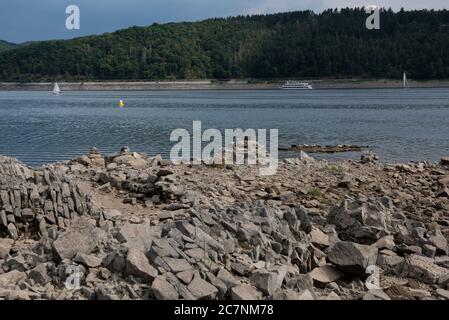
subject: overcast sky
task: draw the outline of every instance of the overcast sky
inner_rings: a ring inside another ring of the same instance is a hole
[[[159,23],[177,21],[193,21],[211,17],[221,17],[242,14],[250,14],[280,12],[309,9],[319,12],[327,8],[363,6],[374,4],[392,8],[396,10],[400,8],[413,9],[431,8],[436,9],[449,8],[449,0],[372,0],[368,1],[350,0],[0,0],[0,39],[18,43],[28,41],[67,38],[113,31],[135,25],[149,25],[155,22]],[[81,30],[67,31],[65,25],[66,16],[65,9],[70,4],[79,5],[81,12]]]

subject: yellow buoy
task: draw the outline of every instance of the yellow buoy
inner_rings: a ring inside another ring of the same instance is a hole
[[[123,100],[120,100],[119,103],[119,107],[122,108],[126,105],[125,104]]]

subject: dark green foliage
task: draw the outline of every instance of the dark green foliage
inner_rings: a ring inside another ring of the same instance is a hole
[[[181,79],[192,78],[303,78],[324,77],[401,78],[402,72],[406,71],[412,79],[436,79],[449,78],[449,11],[402,11],[395,13],[388,9],[381,13],[381,30],[368,30],[364,27],[367,15],[362,8],[357,9],[328,10],[320,14],[307,11],[268,15],[245,16],[223,19],[210,19],[202,22],[186,23],[155,24],[148,27],[134,27],[112,33],[69,40],[32,43],[23,48],[0,53],[0,81],[28,81],[61,79],[72,80]]]
[[[0,52],[13,49],[18,47],[18,45],[1,40],[0,41]]]

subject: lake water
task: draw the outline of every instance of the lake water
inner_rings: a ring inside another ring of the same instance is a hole
[[[58,98],[47,92],[0,92],[0,154],[15,157],[30,165],[35,165],[69,159],[88,152],[93,145],[105,154],[117,152],[123,145],[128,145],[132,151],[168,154],[173,143],[169,141],[171,131],[176,128],[192,129],[192,120],[202,120],[203,129],[212,128],[222,129],[229,128],[279,129],[279,141],[280,145],[301,144],[350,144],[367,145],[373,148],[384,162],[397,162],[426,160],[437,161],[443,156],[449,155],[449,89],[371,89],[367,90],[324,90],[302,91],[265,90],[249,91],[161,91],[139,92],[66,92]],[[333,156],[341,158],[359,156],[352,153]],[[120,99],[125,101],[126,107],[121,109],[117,106]]]

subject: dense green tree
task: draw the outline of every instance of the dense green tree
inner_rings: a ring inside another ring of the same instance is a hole
[[[13,49],[18,47],[18,45],[1,40],[0,41],[0,52]]]
[[[51,41],[31,43],[24,47],[6,51],[0,53],[0,81],[35,81],[61,79],[70,80],[145,80],[219,78],[297,78],[330,77],[399,78],[405,70],[415,79],[449,78],[449,10],[398,11],[384,10],[381,14],[381,30],[368,30],[365,26],[366,14],[363,8],[337,10],[330,9],[318,14],[311,11],[306,11],[267,15],[241,16],[223,19],[212,19],[191,23],[154,24],[148,27],[134,27],[112,33],[63,41]]]

